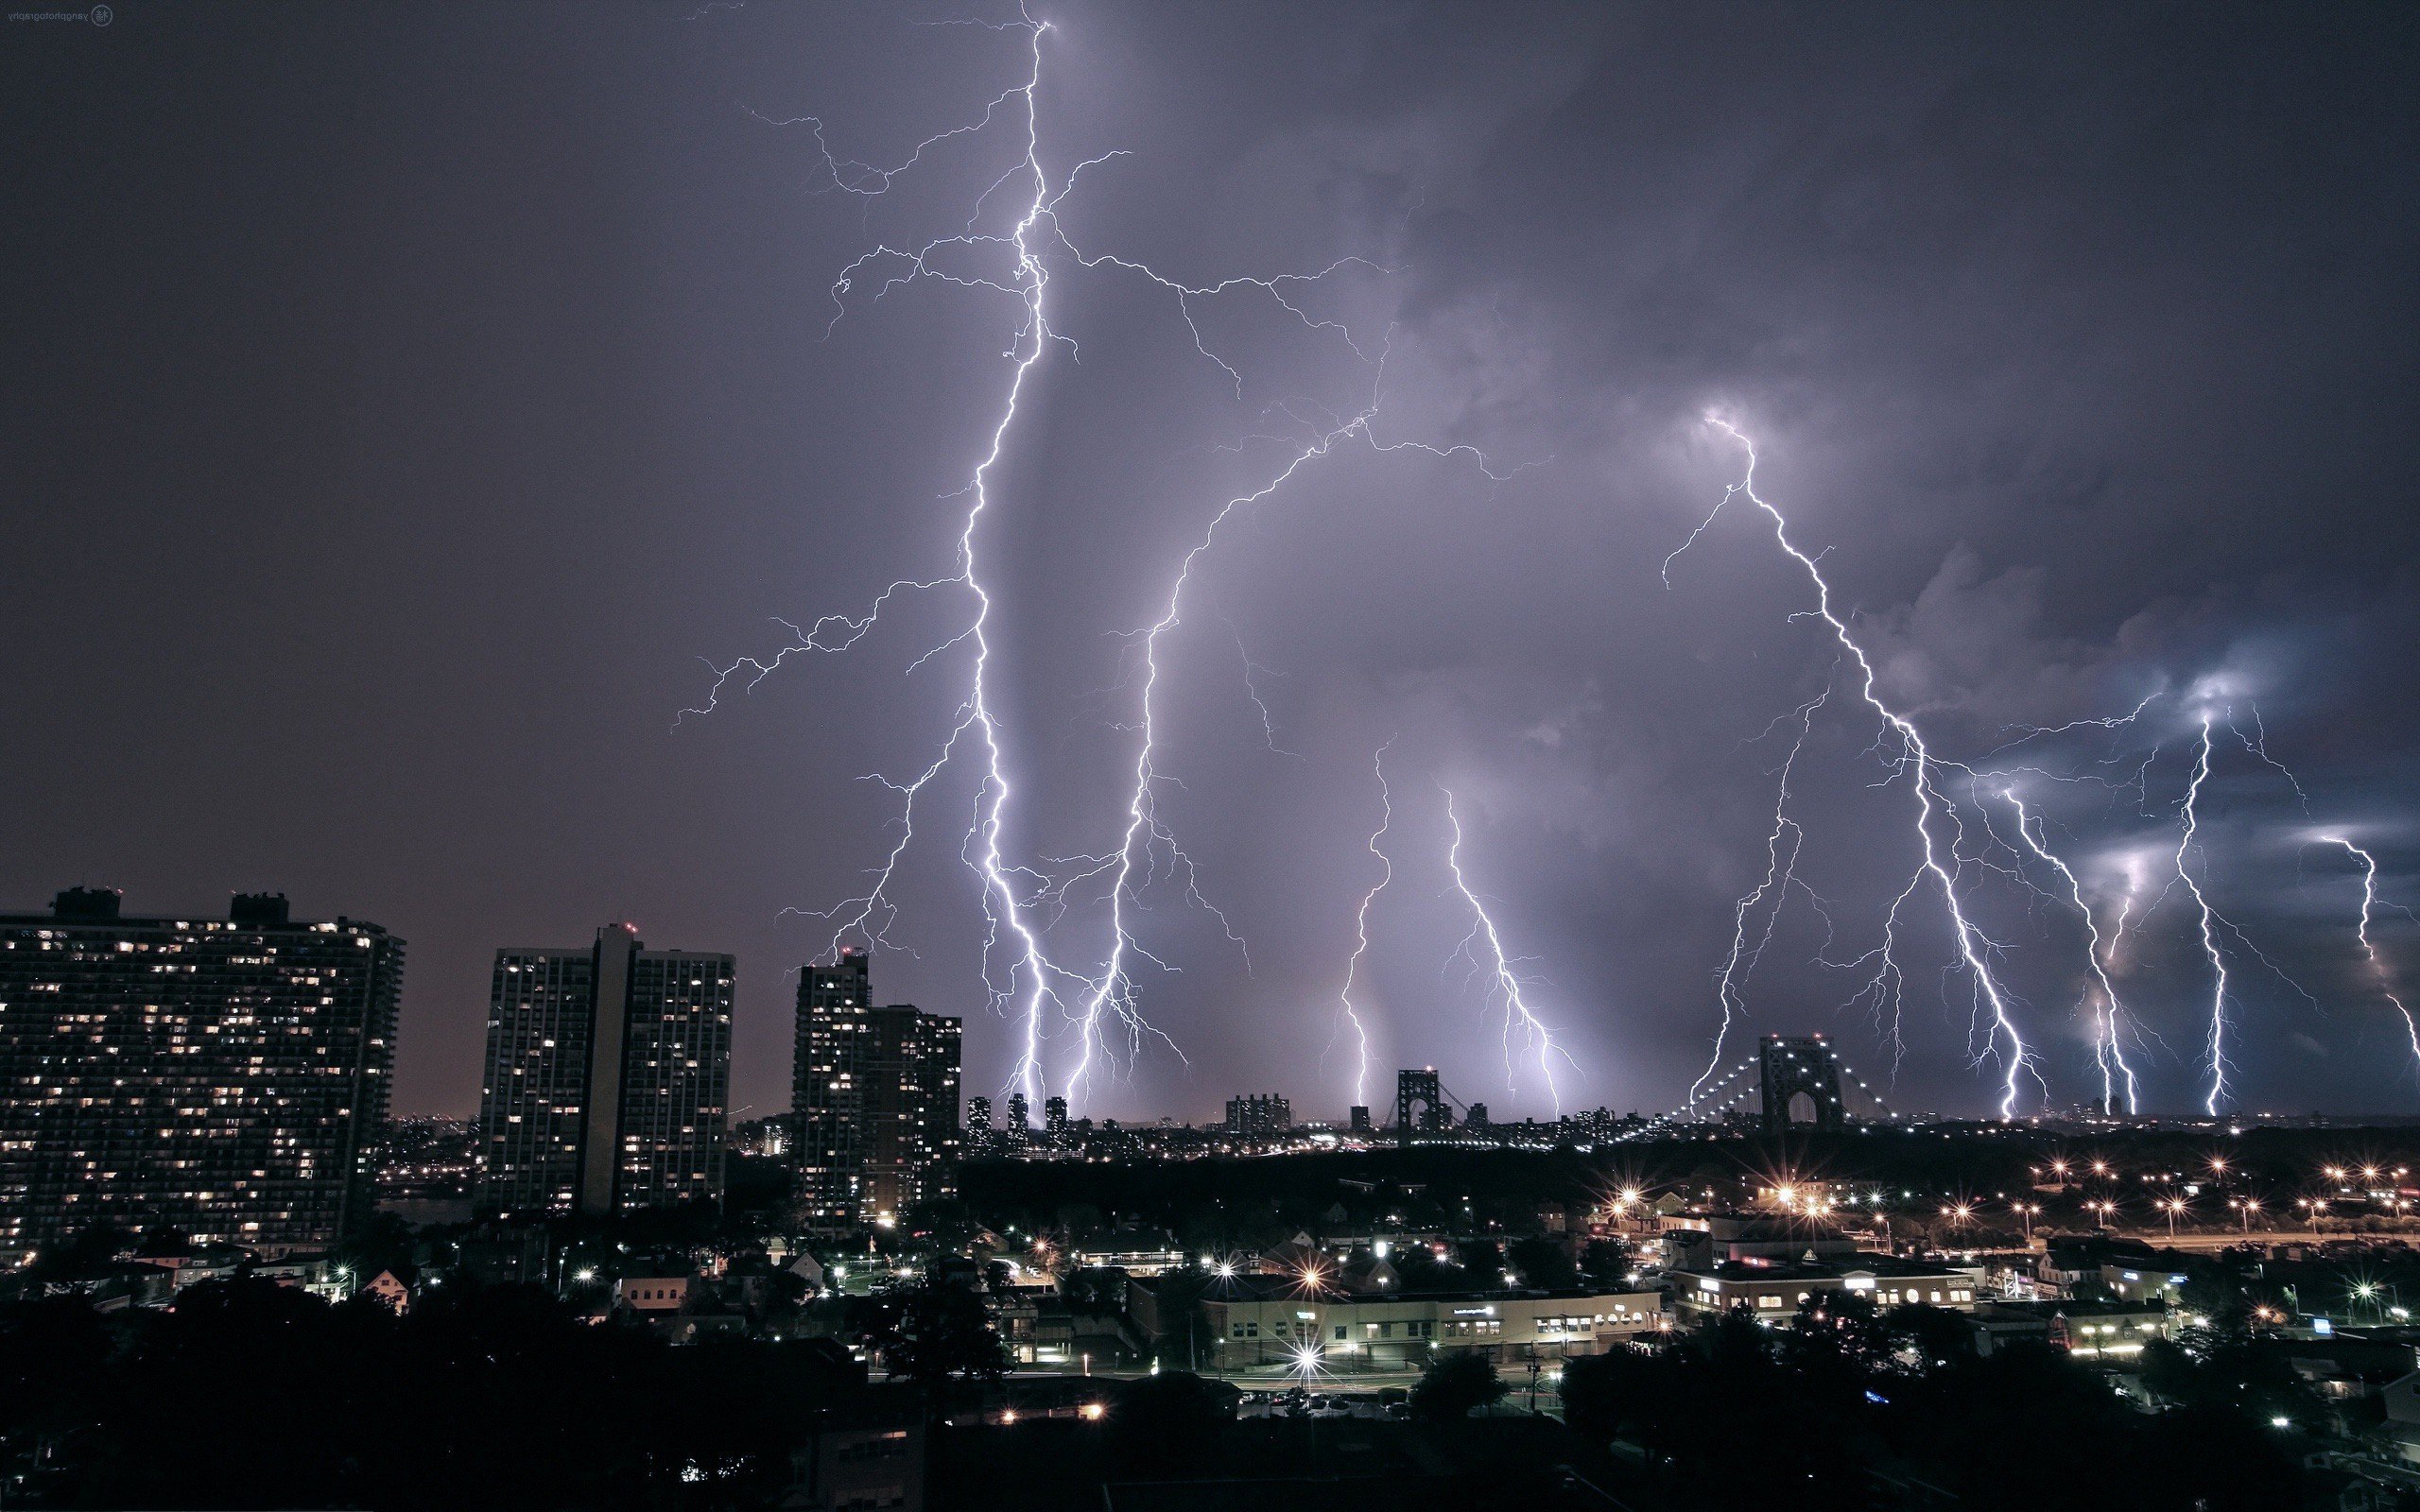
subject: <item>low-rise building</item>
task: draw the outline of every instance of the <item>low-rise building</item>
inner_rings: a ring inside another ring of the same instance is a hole
[[[1701,1261],[1669,1270],[1676,1312],[1684,1317],[1740,1309],[1769,1318],[1788,1315],[1811,1300],[1838,1295],[1861,1295],[1880,1309],[1919,1304],[1970,1313],[1978,1302],[1974,1276],[1945,1264],[1858,1252],[1847,1256],[1792,1261]]]
[[[2078,1360],[2131,1365],[2150,1340],[2169,1335],[2173,1315],[2162,1302],[2052,1301],[1989,1301],[1978,1305],[1968,1318],[1979,1354],[1987,1355],[2016,1343],[2032,1342],[2063,1346]]]
[[[687,1306],[698,1279],[690,1274],[670,1276],[638,1276],[622,1278],[615,1282],[614,1297],[616,1306],[648,1321],[676,1315]]]
[[[1436,1351],[1462,1349],[1497,1362],[1595,1353],[1625,1341],[1669,1328],[1660,1292],[1591,1290],[1357,1294],[1305,1290],[1288,1278],[1239,1277],[1202,1300],[1203,1324],[1219,1364],[1228,1368],[1289,1362],[1314,1353],[1334,1369],[1418,1367]]]

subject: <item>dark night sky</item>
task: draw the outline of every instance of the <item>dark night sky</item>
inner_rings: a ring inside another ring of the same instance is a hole
[[[2198,1103],[2206,1005],[2190,899],[2169,885],[2196,710],[2257,703],[2270,749],[2308,794],[2221,731],[2193,872],[2247,937],[2309,995],[2232,939],[2238,1088],[2248,1106],[2411,1111],[2420,1090],[2395,1013],[2353,934],[2358,879],[2335,831],[2371,844],[2384,900],[2416,904],[2413,496],[2420,26],[2400,7],[1051,6],[1040,96],[1045,165],[1087,168],[1062,223],[1084,249],[1147,262],[1173,279],[1313,270],[1354,256],[1299,301],[1373,355],[1392,327],[1380,438],[1483,448],[1496,484],[1465,461],[1347,445],[1230,523],[1162,646],[1161,812],[1252,949],[1251,969],[1177,885],[1147,889],[1143,1007],[1165,1045],[1082,1104],[1108,1116],[1204,1115],[1231,1091],[1272,1089],[1332,1117],[1347,1099],[1351,1055],[1330,1040],[1360,893],[1374,881],[1373,751],[1392,739],[1394,881],[1373,916],[1367,1006],[1381,1067],[1429,1060],[1501,1114],[1546,1110],[1534,1066],[1507,1086],[1499,1009],[1447,957],[1471,923],[1447,888],[1441,782],[1456,792],[1464,864],[1578,1065],[1565,1102],[1661,1108],[1704,1064],[1736,898],[1761,875],[1784,732],[1833,664],[1805,583],[1747,510],[1657,576],[1739,470],[1718,409],[1758,438],[1760,491],[1789,513],[1882,674],[1939,752],[1977,760],[2006,729],[2122,713],[2158,688],[2138,724],[2030,746],[2020,780],[2107,926],[2133,858],[2144,880],[2117,976],[2147,1033],[2135,1051],[2148,1106]],[[673,727],[705,695],[703,660],[781,645],[773,618],[856,612],[890,580],[950,573],[963,488],[1000,408],[1018,307],[1002,294],[926,283],[868,301],[826,335],[836,272],[872,244],[944,234],[1018,156],[1017,121],[952,141],[880,199],[829,192],[809,112],[842,156],[893,163],[1023,77],[1016,31],[915,24],[977,12],[943,6],[230,7],[126,0],[106,28],[70,22],[0,26],[7,357],[0,429],[10,531],[1,594],[0,903],[38,907],[58,887],[118,885],[137,912],[216,909],[233,888],[380,920],[411,940],[397,1102],[466,1112],[475,1105],[488,958],[499,944],[576,942],[628,916],[659,947],[733,950],[742,984],[735,1103],[786,1104],[790,973],[830,937],[820,909],[860,888],[894,803],[858,780],[929,763],[966,683],[964,646],[905,672],[966,616],[949,592],[915,595],[846,655],[795,659],[751,696]],[[1374,375],[1334,334],[1248,289],[1196,303],[1242,398],[1195,348],[1171,298],[1051,252],[1054,347],[1030,378],[979,540],[995,605],[992,693],[1016,785],[1004,846],[1014,860],[1112,849],[1134,760],[1132,639],[1200,530]],[[1844,691],[1819,714],[1795,775],[1801,876],[1829,904],[1831,959],[1873,946],[1913,861],[1906,786]],[[966,1015],[970,1091],[1009,1075],[1016,1037],[983,998],[975,880],[957,858],[974,768],[931,788],[924,839],[906,853],[880,996]],[[2096,1092],[2075,912],[1979,859],[1966,883],[2050,1095]],[[1998,1073],[1972,1068],[1936,894],[1905,910],[1902,1107],[1979,1111]],[[1827,1029],[1862,1068],[1889,1071],[1871,1005],[1826,965],[1815,904],[1794,892],[1746,994],[1751,1028]],[[1079,894],[1050,942],[1091,971],[1104,944],[1094,895]],[[2375,937],[2420,994],[2420,930],[2392,913]]]

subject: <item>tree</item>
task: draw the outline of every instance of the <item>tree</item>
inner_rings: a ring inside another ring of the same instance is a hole
[[[1207,1468],[1218,1448],[1222,1426],[1234,1418],[1236,1390],[1181,1370],[1139,1379],[1129,1383],[1111,1413],[1111,1453],[1113,1461],[1129,1471],[1147,1471],[1155,1479],[1191,1474]]]
[[[1550,1239],[1532,1237],[1514,1241],[1510,1247],[1507,1258],[1508,1267],[1519,1277],[1521,1285],[1543,1290],[1565,1290],[1580,1285],[1580,1273],[1561,1245]]]
[[[1629,1247],[1619,1240],[1593,1239],[1584,1246],[1579,1261],[1579,1268],[1589,1286],[1609,1290],[1629,1284],[1628,1278],[1634,1266]]]
[[[881,1358],[889,1374],[913,1383],[928,1397],[941,1397],[955,1384],[999,1378],[1009,1366],[1009,1357],[981,1297],[970,1288],[930,1279],[874,1297],[865,1330],[868,1343]]]
[[[1457,1349],[1444,1351],[1431,1363],[1410,1394],[1409,1404],[1415,1415],[1427,1421],[1450,1421],[1466,1418],[1473,1410],[1500,1400],[1508,1391],[1492,1362],[1474,1352]]]
[[[1501,1273],[1505,1268],[1500,1246],[1490,1240],[1472,1240],[1457,1245],[1457,1257],[1461,1269],[1469,1275],[1474,1285],[1485,1289],[1496,1289],[1502,1285]]]
[[[1569,1428],[1602,1444],[1619,1435],[1626,1424],[1644,1422],[1652,1402],[1668,1394],[1669,1359],[1660,1352],[1651,1354],[1626,1348],[1616,1348],[1604,1353],[1576,1357],[1565,1363],[1559,1391]]]
[[[1124,1272],[1105,1267],[1086,1267],[1068,1271],[1059,1280],[1059,1291],[1072,1312],[1096,1314],[1122,1311],[1127,1279]]]

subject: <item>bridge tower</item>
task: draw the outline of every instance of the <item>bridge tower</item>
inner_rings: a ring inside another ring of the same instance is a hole
[[[1417,1133],[1431,1132],[1446,1125],[1451,1113],[1445,1102],[1440,1076],[1433,1066],[1415,1070],[1399,1070],[1396,1107],[1396,1136],[1400,1143],[1410,1143]]]
[[[1841,1129],[1847,1123],[1839,1063],[1824,1036],[1786,1037],[1777,1034],[1764,1036],[1759,1049],[1763,1126],[1767,1132],[1780,1132],[1792,1127],[1808,1126],[1824,1133]]]

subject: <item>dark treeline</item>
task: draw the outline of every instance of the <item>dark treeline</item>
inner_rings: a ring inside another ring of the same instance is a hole
[[[403,1317],[368,1299],[334,1304],[264,1280],[197,1284],[169,1310],[98,1314],[80,1297],[60,1297],[0,1307],[0,1439],[42,1504],[92,1507],[717,1507],[764,1504],[790,1481],[791,1452],[820,1407],[865,1390],[850,1371],[805,1345],[716,1343],[673,1349],[642,1328],[591,1325],[539,1290],[462,1285],[430,1289]]]
[[[1236,1160],[1120,1163],[980,1160],[963,1167],[965,1211],[983,1223],[1028,1229],[1129,1219],[1168,1228],[1185,1243],[1204,1246],[1262,1242],[1277,1229],[1301,1227],[1340,1205],[1354,1222],[1378,1222],[1394,1213],[1413,1227],[1521,1229],[1544,1203],[1596,1203],[1622,1186],[1685,1189],[1783,1176],[1983,1196],[2028,1188],[2033,1168],[2062,1157],[2080,1162],[2101,1158],[2130,1172],[2155,1168],[2198,1173],[2214,1155],[2225,1159],[2235,1178],[2276,1194],[2312,1188],[2325,1164],[2420,1167],[2420,1128],[2298,1129],[2253,1128],[2236,1136],[2205,1131],[2136,1131],[2089,1136],[1989,1127],[1644,1142],[1581,1153],[1425,1147]]]
[[[1945,1503],[1972,1512],[2054,1507],[2129,1507],[2143,1512],[2249,1512],[2302,1505],[2302,1473],[2275,1419],[2307,1425],[2319,1409],[2274,1353],[2250,1349],[2240,1337],[2210,1334],[2156,1346],[2146,1375],[2164,1410],[2146,1413],[2113,1390],[2109,1380],[2046,1344],[2018,1345],[1978,1357],[1960,1318],[1925,1307],[1882,1314],[1854,1304],[1807,1310],[1778,1330],[1735,1314],[1657,1351],[1621,1349],[1567,1363],[1561,1390],[1570,1427],[1599,1441],[1618,1435],[1645,1451],[1651,1480],[1672,1493],[1719,1483],[1727,1503],[1821,1509]]]

